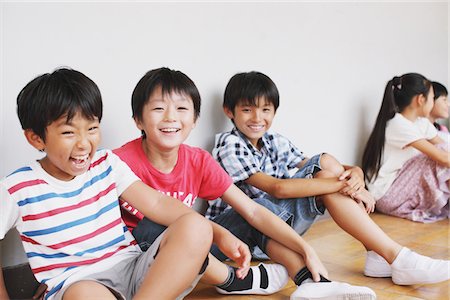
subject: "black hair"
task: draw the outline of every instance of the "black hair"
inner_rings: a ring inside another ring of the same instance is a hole
[[[438,82],[432,82],[432,84],[434,92],[434,100],[436,100],[441,96],[448,96],[448,92],[445,86]]]
[[[232,113],[238,103],[243,103],[255,106],[257,105],[257,101],[261,98],[265,98],[266,101],[273,104],[276,111],[279,106],[279,92],[274,82],[266,75],[260,72],[252,71],[251,72],[239,73],[232,76],[227,85],[224,94],[223,107],[229,109]]]
[[[138,120],[142,120],[143,109],[146,103],[148,102],[151,95],[155,90],[160,87],[164,96],[173,92],[180,94],[184,94],[188,96],[192,99],[194,107],[194,117],[196,121],[200,114],[201,100],[199,92],[193,81],[186,75],[180,71],[174,70],[163,67],[162,68],[154,69],[147,72],[139,81],[133,91],[131,105],[132,103],[132,117]],[[143,131],[142,134],[145,138],[145,134]]]
[[[101,122],[102,114],[102,101],[101,94],[97,85],[89,78],[81,72],[67,68],[60,68],[51,73],[46,73],[39,76],[28,83],[19,93],[17,99],[17,113],[23,130],[30,129],[45,141],[46,127],[56,120],[65,115],[68,122],[72,119],[76,113],[80,112],[83,116],[89,119],[97,118]]]
[[[375,125],[369,138],[364,151],[362,161],[362,168],[367,177],[370,181],[378,176],[385,142],[385,133],[387,122],[394,117],[396,112],[402,112],[411,102],[414,96],[421,95],[427,97],[431,87],[431,82],[421,75],[416,73],[408,73],[399,77],[395,77],[387,83],[385,90],[381,107],[377,117]]]

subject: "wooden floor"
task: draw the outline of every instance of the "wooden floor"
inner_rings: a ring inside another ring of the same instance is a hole
[[[315,223],[304,237],[314,248],[318,253],[327,269],[332,280],[343,281],[353,284],[367,286],[373,289],[381,300],[389,299],[404,300],[409,299],[446,300],[450,299],[449,289],[450,281],[437,284],[402,286],[394,285],[390,278],[372,278],[363,276],[363,270],[365,259],[365,252],[361,244],[338,227],[332,219],[328,218]],[[372,219],[390,236],[401,244],[419,253],[436,258],[450,259],[449,228],[449,221],[447,220],[431,224],[423,224],[379,214],[373,214]],[[276,294],[268,296],[224,296],[217,294],[213,288],[200,283],[192,293],[185,300],[210,299],[289,299],[289,295],[295,291],[296,287],[291,280],[286,287]]]

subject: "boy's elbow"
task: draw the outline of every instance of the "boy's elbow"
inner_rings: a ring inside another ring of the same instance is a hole
[[[284,199],[288,198],[285,187],[284,186],[282,181],[280,180],[278,180],[273,186],[270,194],[277,199]]]

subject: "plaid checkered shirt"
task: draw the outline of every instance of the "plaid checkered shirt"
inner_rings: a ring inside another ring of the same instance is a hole
[[[256,149],[243,134],[234,127],[232,131],[221,133],[216,135],[215,145],[212,154],[217,161],[232,178],[234,183],[245,193],[251,198],[254,199],[268,196],[265,192],[254,187],[245,182],[250,176],[259,172],[263,172],[271,176],[278,178],[290,178],[290,170],[296,168],[305,157],[301,151],[286,138],[279,134],[266,132],[260,140],[261,150]],[[221,213],[228,208],[228,204],[219,199],[210,202],[210,206],[205,214],[209,218],[213,218]]]

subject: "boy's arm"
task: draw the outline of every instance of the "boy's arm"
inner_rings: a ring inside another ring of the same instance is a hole
[[[159,192],[140,181],[137,181],[132,184],[122,193],[121,198],[129,203],[143,213],[146,217],[159,224],[168,226],[180,217],[186,214],[196,214],[200,218],[205,219],[199,213],[183,204],[178,200]],[[222,252],[241,266],[239,273],[243,276],[248,272],[249,263],[251,258],[250,252],[247,245],[238,239],[227,230],[214,222],[210,222],[213,229],[214,241]]]
[[[321,262],[313,248],[303,240],[303,238],[299,235],[285,222],[266,208],[249,198],[249,197],[233,184],[225,192],[221,198],[237,212],[251,225],[265,235],[292,250],[302,255],[308,268],[313,275],[315,280],[319,280],[319,274],[327,275],[327,271]]]
[[[141,181],[135,181],[119,196],[137,209],[145,216],[155,222],[164,226],[168,226],[174,222],[180,217],[187,214],[199,214],[192,209],[183,204],[178,200],[163,194],[148,186]]]
[[[280,179],[266,174],[261,171],[250,176],[245,182],[265,192],[278,199],[297,198],[327,194],[338,192],[346,186],[345,181],[339,180],[339,178],[298,178]]]
[[[213,241],[226,256],[231,259],[238,264],[239,268],[236,272],[237,276],[241,279],[245,278],[248,272],[250,267],[251,255],[248,245],[243,242],[235,236],[229,231],[220,225],[210,220],[211,225],[213,229]]]

